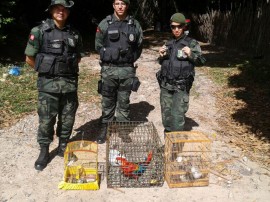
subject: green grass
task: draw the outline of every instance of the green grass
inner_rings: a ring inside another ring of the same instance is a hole
[[[35,109],[35,100],[37,96],[36,87],[35,88],[36,82],[36,73],[29,67],[21,66],[21,75],[17,76],[8,75],[5,82],[2,77],[0,88],[0,110],[3,112],[8,110],[9,113],[17,115],[18,114],[30,112]],[[10,67],[2,67],[0,70],[0,74],[1,78],[4,73],[8,73]]]
[[[209,72],[213,80],[218,84],[222,86],[227,84],[229,76],[234,70],[235,72],[235,68],[228,69],[222,68],[217,68],[219,67],[215,68],[216,67],[212,68],[211,68]]]
[[[3,73],[8,73],[10,68],[13,65],[0,65],[0,112],[1,110],[0,119],[0,129],[4,126],[8,126],[13,123],[17,119],[22,117],[26,114],[36,111],[37,105],[37,90],[36,86],[37,74],[32,68],[24,64],[16,65],[21,67],[21,75],[17,76],[8,75],[5,82],[3,78]],[[80,102],[88,101],[95,102],[99,102],[99,97],[97,91],[97,82],[99,78],[98,74],[94,74],[89,70],[81,70],[79,78],[79,88],[78,93]]]

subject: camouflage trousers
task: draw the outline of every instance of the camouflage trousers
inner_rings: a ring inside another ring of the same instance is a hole
[[[116,79],[110,78],[106,77],[108,78],[102,78],[102,93],[101,91],[102,99],[102,112],[101,123],[107,123],[111,121],[115,118],[115,121],[122,122],[129,121],[130,119],[129,115],[130,113],[130,102],[131,88],[133,80],[133,78],[123,79]]]
[[[39,92],[38,97],[38,108],[39,122],[37,142],[41,145],[49,145],[53,141],[54,129],[55,124],[57,118],[56,134],[58,137],[66,139],[70,137],[74,123],[75,119],[75,115],[78,107],[78,99],[77,92],[65,93],[53,93]]]
[[[170,91],[166,89],[162,88],[161,89],[160,95],[160,99],[162,118],[162,122],[164,127],[166,131],[181,131],[184,129],[185,119],[185,113],[187,112],[189,105],[189,94],[184,90],[174,91]]]

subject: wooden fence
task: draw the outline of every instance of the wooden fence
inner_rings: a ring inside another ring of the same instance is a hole
[[[241,49],[252,54],[253,57],[259,57],[264,59],[269,62],[270,60],[270,4],[269,0],[259,0],[256,9],[252,3],[244,8],[240,8],[234,11],[227,11],[223,12],[215,10],[210,10],[206,13],[201,15],[193,14],[192,17],[198,28],[197,32],[202,40],[213,44],[220,45],[228,46]]]

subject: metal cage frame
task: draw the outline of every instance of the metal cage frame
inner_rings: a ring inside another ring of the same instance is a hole
[[[108,126],[108,136],[106,151],[107,185],[108,188],[119,187],[145,187],[162,186],[164,183],[164,157],[161,142],[156,129],[152,122],[110,122]]]

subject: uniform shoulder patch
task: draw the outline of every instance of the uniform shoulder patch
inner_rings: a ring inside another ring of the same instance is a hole
[[[102,32],[100,28],[98,27],[97,26],[96,33],[101,33]]]
[[[38,27],[34,27],[31,31],[29,37],[30,40],[33,40],[39,38],[40,33],[40,29]]]
[[[35,38],[36,37],[32,34],[30,34],[29,39],[33,41]]]

